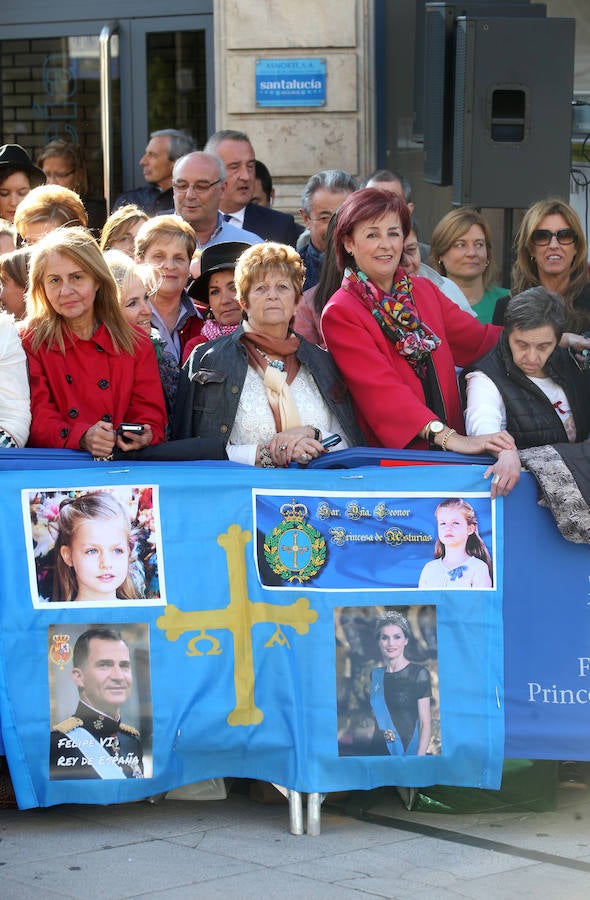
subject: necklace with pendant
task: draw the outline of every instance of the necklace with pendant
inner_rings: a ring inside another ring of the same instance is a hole
[[[257,352],[266,360],[269,366],[282,372],[285,370],[285,364],[283,360],[278,359],[274,360],[270,358],[267,354],[263,352],[260,348],[256,347]]]

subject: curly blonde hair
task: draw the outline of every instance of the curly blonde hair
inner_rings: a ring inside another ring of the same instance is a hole
[[[284,274],[291,282],[298,298],[302,294],[305,275],[305,266],[299,254],[291,246],[270,242],[265,242],[251,245],[238,259],[234,275],[238,302],[247,310],[248,297],[254,283],[261,280],[268,270],[277,271]]]

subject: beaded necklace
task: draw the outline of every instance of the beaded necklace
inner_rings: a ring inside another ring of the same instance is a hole
[[[285,364],[283,360],[277,359],[273,360],[263,351],[258,347],[256,345],[256,350],[266,361],[269,366],[282,372],[285,370]]]

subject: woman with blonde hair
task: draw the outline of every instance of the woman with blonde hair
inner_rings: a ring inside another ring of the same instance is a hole
[[[305,268],[299,254],[289,246],[270,242],[253,245],[239,257],[234,275],[238,301],[243,308],[244,322],[235,331],[195,348],[181,372],[173,431],[174,438],[227,436],[227,456],[232,460],[264,467],[286,467],[291,461],[305,464],[325,451],[320,441],[333,433],[341,435],[343,447],[361,443],[363,439],[354,419],[349,396],[330,355],[292,331],[294,313],[302,294]]]
[[[78,194],[68,188],[55,184],[47,184],[32,189],[17,207],[14,218],[14,224],[18,233],[23,241],[29,245],[34,244],[50,231],[60,227],[88,226],[88,217],[83,203]]]
[[[135,253],[135,238],[142,224],[148,220],[147,214],[141,209],[133,204],[129,204],[119,208],[108,217],[101,231],[100,246],[103,251],[112,250],[118,250],[133,258]]]
[[[498,298],[510,296],[506,289],[492,283],[495,273],[492,251],[491,231],[485,217],[474,208],[461,207],[451,211],[440,220],[432,233],[430,256],[428,262],[437,272],[455,282],[467,298],[472,310],[480,321],[487,323],[491,322]]]
[[[151,323],[152,308],[151,297],[158,291],[159,279],[156,271],[150,266],[137,263],[123,252],[113,249],[104,252],[104,257],[111,271],[119,289],[119,303],[124,317],[129,324],[137,326],[150,337],[155,350],[168,416],[172,416],[178,372],[174,357],[167,352],[157,330]]]
[[[119,306],[117,286],[96,241],[85,228],[74,227],[51,232],[34,246],[31,256],[30,277],[23,345],[28,358],[33,420],[29,442],[31,446],[88,450],[96,458],[110,457],[116,444],[123,452],[163,441],[166,415],[154,351],[148,336],[125,321]],[[123,422],[135,425],[133,431],[119,428]]]
[[[513,291],[516,296],[531,287],[540,285],[563,298],[566,314],[565,331],[577,333],[590,329],[590,289],[587,258],[587,241],[579,218],[572,206],[559,199],[553,198],[535,203],[526,212],[516,239],[516,258],[513,270]],[[502,325],[508,298],[498,305],[495,322]]]
[[[180,369],[183,351],[188,341],[200,334],[204,321],[202,314],[197,309],[187,292],[186,288],[191,260],[196,247],[196,235],[190,224],[178,215],[167,214],[153,217],[142,224],[137,234],[135,244],[135,257],[138,262],[153,266],[158,273],[159,287],[152,300],[154,310],[152,321],[168,351],[173,355]]]

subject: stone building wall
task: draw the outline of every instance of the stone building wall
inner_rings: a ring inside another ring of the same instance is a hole
[[[295,3],[272,0],[214,0],[216,106],[216,128],[234,128],[248,132],[258,158],[269,167],[275,184],[277,208],[292,212],[298,210],[302,186],[311,174],[325,168],[341,168],[356,175],[363,175],[374,166],[374,115],[372,89],[372,3],[367,0],[299,0]],[[260,59],[321,58],[326,60],[326,104],[322,107],[257,107],[255,93],[255,63]]]

